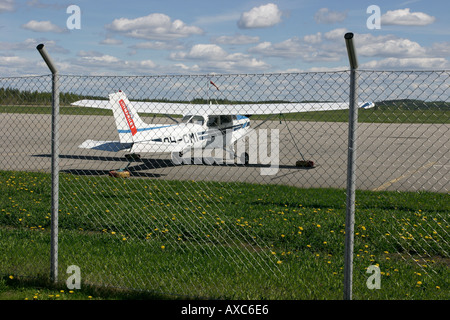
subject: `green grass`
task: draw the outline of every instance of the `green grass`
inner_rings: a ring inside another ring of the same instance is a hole
[[[112,292],[96,294],[91,291],[75,292],[82,299],[136,297],[136,292],[160,298],[198,297],[234,299],[343,299],[343,264],[345,217],[345,191],[332,189],[302,189],[286,186],[190,181],[169,181],[133,178],[129,179],[78,176],[60,173],[59,251],[59,273],[62,280],[57,290],[43,293],[40,297],[48,299],[64,287],[67,266],[75,264],[81,268],[82,287],[90,290],[101,287],[113,288]],[[431,193],[385,192],[358,191],[355,230],[354,281],[353,298],[358,299],[449,299],[448,217],[450,204],[448,194]],[[27,292],[16,296],[30,298],[33,290],[25,279],[48,279],[50,255],[50,174],[0,171],[0,196],[2,203],[0,215],[0,247],[4,258],[0,263],[4,292],[8,297],[11,291]],[[366,268],[377,263],[382,271],[381,290],[368,290]]]
[[[177,297],[149,292],[143,292],[121,289],[84,285],[80,290],[69,290],[65,284],[54,283],[50,281],[48,277],[16,277],[9,275],[0,277],[0,300],[65,300],[135,300],[139,299],[162,300],[173,300]]]

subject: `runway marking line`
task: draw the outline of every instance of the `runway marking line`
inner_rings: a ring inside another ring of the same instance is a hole
[[[425,170],[435,165],[438,162],[430,162],[425,165],[415,170],[411,171],[410,171],[399,177],[391,180],[374,189],[371,190],[374,191],[380,191],[384,190],[393,184],[404,179],[408,178],[414,174],[422,170]]]

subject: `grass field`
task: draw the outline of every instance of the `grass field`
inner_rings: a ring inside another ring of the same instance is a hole
[[[140,296],[159,298],[282,299],[343,299],[343,265],[345,214],[345,191],[332,189],[302,189],[284,186],[188,181],[160,181],[149,179],[115,179],[103,176],[91,177],[60,174],[59,259],[60,286],[47,288],[45,284],[49,274],[50,248],[50,175],[42,173],[0,171],[0,195],[2,203],[0,218],[0,246],[3,258],[0,264],[0,298],[33,299],[117,299]],[[448,194],[431,193],[383,192],[358,191],[357,196],[353,299],[449,299],[448,219],[450,204]],[[66,268],[74,264],[80,267],[82,275],[82,290],[71,293],[65,288]],[[366,284],[369,275],[365,270],[371,265],[379,265],[381,272],[381,290],[369,290]],[[28,279],[43,279],[37,296],[36,281]],[[98,291],[102,286],[114,290]]]

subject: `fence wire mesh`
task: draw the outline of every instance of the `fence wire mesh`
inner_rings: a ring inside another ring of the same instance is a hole
[[[309,73],[118,77],[72,76],[60,75],[60,138],[59,272],[63,279],[70,265],[79,266],[83,284],[191,297],[247,299],[342,299],[347,165],[348,110],[326,110],[331,103],[349,101],[349,71]],[[359,110],[357,154],[357,184],[355,225],[354,294],[355,299],[449,299],[449,293],[449,116],[449,72],[396,72],[358,71],[359,101],[374,101],[374,108]],[[51,155],[51,76],[0,78],[1,160],[0,182],[2,205],[0,225],[2,258],[1,274],[29,277],[47,277],[50,269]],[[111,153],[124,144],[115,144],[123,130],[118,126],[111,110],[76,106],[74,102],[82,100],[108,100],[108,95],[120,91],[135,105],[144,102],[155,103],[152,110],[140,114],[142,121],[162,130],[162,136],[152,138],[153,142],[171,142],[175,135],[171,130],[185,128],[194,120],[203,121],[203,128],[211,128],[213,120],[218,120],[220,133],[242,119],[250,120],[254,134],[241,146],[249,155],[249,162],[242,161],[243,152],[231,157],[228,149],[216,148],[213,153],[161,152],[142,153],[140,158],[126,158],[130,148]],[[172,106],[200,113],[206,105],[222,105],[247,111],[250,104],[271,110],[270,115],[249,115],[243,112],[235,116],[190,119],[170,113]],[[315,103],[320,111],[289,113],[283,112],[293,103]],[[104,142],[90,150],[80,146],[94,146],[92,140]],[[122,177],[123,169],[131,173],[129,177]]]

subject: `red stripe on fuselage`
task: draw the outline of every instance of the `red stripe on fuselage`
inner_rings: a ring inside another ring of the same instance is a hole
[[[137,133],[137,129],[135,125],[131,115],[128,108],[123,100],[119,100],[119,103],[123,111],[128,124],[130,128],[131,132],[133,136]]]

